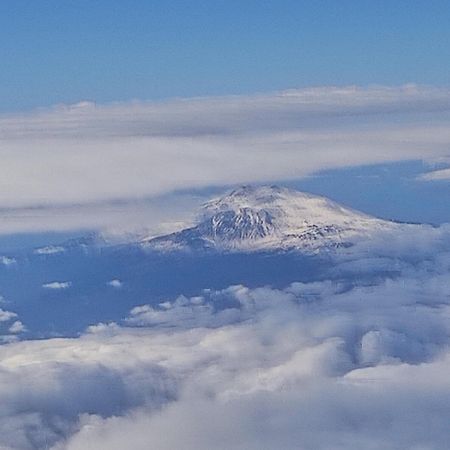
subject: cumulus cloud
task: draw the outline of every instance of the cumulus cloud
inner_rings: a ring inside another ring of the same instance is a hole
[[[122,287],[123,285],[123,284],[120,280],[116,279],[115,279],[108,281],[108,285],[114,288],[118,289]]]
[[[16,321],[9,327],[8,331],[13,334],[17,334],[26,331],[26,327],[24,325],[21,321]]]
[[[213,295],[231,297],[241,305],[242,315],[232,326],[226,319],[220,327],[211,319],[212,328],[191,328],[191,332],[181,331],[158,335],[175,343],[164,359],[164,365],[193,374],[186,378],[178,400],[170,403],[156,415],[139,409],[120,418],[86,417],[79,431],[60,447],[73,450],[96,448],[121,449],[126,443],[136,449],[152,447],[160,449],[208,449],[212,447],[222,449],[344,449],[349,447],[386,449],[405,448],[446,448],[447,443],[450,389],[446,372],[449,367],[448,304],[435,307],[444,297],[427,298],[428,304],[421,305],[415,291],[430,294],[429,286],[420,286],[420,280],[403,279],[348,291],[330,283],[296,284],[282,291],[265,288],[253,290],[237,286]],[[159,308],[161,315],[167,314],[168,321],[178,324],[179,316],[173,310],[186,308],[186,300]],[[199,324],[205,325],[204,315],[199,314]],[[444,282],[430,279],[431,286]],[[195,371],[188,367],[194,361]],[[171,432],[176,422],[177,433]],[[152,316],[149,323],[155,324]]]
[[[17,314],[13,312],[1,309],[0,310],[0,322],[5,322],[9,321],[13,318],[17,317]]]
[[[5,266],[10,266],[15,264],[16,262],[15,258],[6,256],[0,256],[0,264],[4,265]]]
[[[450,264],[450,253],[447,245],[433,235],[435,228],[413,235],[428,244],[414,249],[401,243],[383,252],[374,244],[372,248],[341,255],[335,261],[338,281],[325,280],[307,283],[294,283],[284,288],[232,286],[219,291],[206,289],[195,296],[168,299],[155,306],[144,304],[133,309],[123,323],[97,324],[78,337],[18,342],[0,346],[0,445],[12,449],[96,450],[129,448],[186,449],[292,449],[319,450],[357,448],[393,450],[399,448],[446,450],[449,441],[450,395],[450,300],[448,295]],[[358,259],[374,277],[359,277]],[[373,271],[376,259],[381,272]]]
[[[17,340],[19,335],[27,331],[26,327],[18,318],[18,314],[12,311],[6,310],[0,308],[0,344],[3,344],[13,342]],[[4,301],[1,296],[0,301]]]
[[[412,86],[395,88],[377,87],[316,88],[253,96],[238,96],[145,103],[114,104],[103,106],[88,104],[75,107],[59,107],[49,110],[0,118],[0,176],[5,187],[0,194],[0,206],[5,216],[32,215],[37,206],[44,207],[48,215],[50,207],[76,207],[73,220],[77,224],[98,224],[104,211],[83,216],[78,209],[119,200],[123,202],[149,197],[153,198],[173,191],[211,186],[298,178],[323,169],[373,163],[414,159],[433,160],[448,157],[450,95],[449,90]],[[58,214],[54,220],[46,216],[42,226],[58,227]]]

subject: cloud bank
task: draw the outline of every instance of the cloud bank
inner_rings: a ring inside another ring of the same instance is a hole
[[[7,449],[110,450],[127,448],[169,450],[245,449],[318,450],[358,448],[392,450],[400,448],[444,450],[448,447],[450,408],[450,310],[449,287],[450,255],[446,230],[430,229],[392,241],[389,247],[379,241],[337,259],[338,282],[328,280],[306,283],[294,283],[283,289],[231,286],[220,291],[204,290],[196,296],[168,299],[157,306],[143,305],[133,309],[121,324],[97,324],[78,337],[16,342],[0,346],[0,446]],[[13,322],[17,317],[7,313],[7,321]],[[360,275],[363,271],[373,275],[368,278]]]
[[[127,202],[150,197],[154,198],[174,191],[212,186],[299,178],[320,170],[372,163],[418,159],[432,161],[448,157],[450,140],[450,94],[448,90],[407,85],[399,88],[375,87],[315,88],[262,95],[174,100],[165,102],[116,104],[101,106],[85,103],[0,118],[0,177],[3,187],[0,191],[0,206],[2,214],[11,220],[19,215],[32,216],[46,211],[41,226],[48,226],[51,208],[92,208],[91,215],[78,211],[72,221],[79,227],[83,222],[98,225],[105,209],[96,215],[96,207],[115,201]]]

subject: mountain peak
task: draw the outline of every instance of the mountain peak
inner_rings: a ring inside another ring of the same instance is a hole
[[[253,185],[243,185],[230,192],[229,196],[241,197],[253,195],[257,195],[261,196],[266,195],[271,195],[278,194],[284,191],[289,193],[289,189],[280,187],[276,185],[263,185],[259,186]]]
[[[260,186],[244,185],[222,196],[207,202],[202,209],[207,211],[215,208],[219,206],[229,208],[247,207],[268,206],[275,202],[286,201],[295,197],[307,198],[316,197],[309,194],[274,185],[268,186],[264,185]]]
[[[145,247],[161,250],[188,249],[212,249],[230,251],[250,251],[295,249],[305,251],[313,251],[326,248],[346,247],[352,244],[357,237],[368,236],[375,229],[386,229],[395,225],[345,207],[324,197],[276,186],[259,186],[245,185],[233,190],[225,195],[207,202],[200,211],[198,225],[169,235],[142,241]]]

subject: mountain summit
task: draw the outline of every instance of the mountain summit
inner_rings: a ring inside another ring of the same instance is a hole
[[[276,186],[243,186],[220,198],[207,202],[200,212],[197,225],[168,235],[143,240],[142,245],[146,248],[162,251],[179,250],[212,249],[224,251],[254,251],[295,249],[309,252],[333,248],[351,246],[357,239],[367,238],[376,231],[391,229],[399,225],[376,218],[345,207],[324,197],[296,191]]]

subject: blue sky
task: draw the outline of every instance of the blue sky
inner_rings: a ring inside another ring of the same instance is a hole
[[[448,87],[450,79],[450,29],[448,25],[450,6],[449,1],[385,0],[301,1],[280,0],[276,1],[205,1],[81,0],[49,1],[7,0],[0,3],[0,112],[25,110],[57,103],[71,103],[86,99],[102,103],[121,100],[249,93],[315,85],[380,84],[396,85],[411,82]]]

